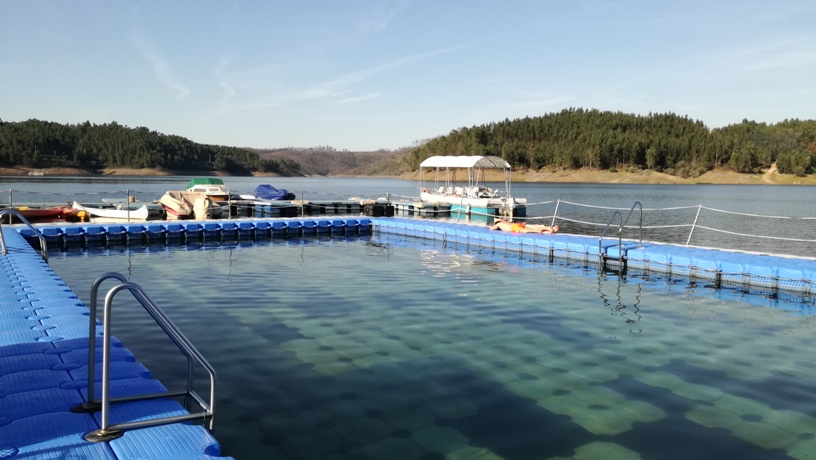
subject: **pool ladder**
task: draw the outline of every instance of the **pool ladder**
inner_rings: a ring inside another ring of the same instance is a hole
[[[20,212],[14,209],[5,209],[0,212],[0,224],[2,223],[2,218],[8,215],[17,217],[24,224],[33,231],[36,236],[38,237],[40,246],[40,255],[47,263],[48,259],[48,254],[46,241],[44,237],[28,220],[24,218]],[[0,246],[2,247],[2,254],[7,256],[8,252],[4,235],[2,231],[2,225],[0,225]],[[11,216],[8,220],[11,221]]]
[[[599,237],[598,245],[599,267],[599,271],[613,271],[622,275],[626,273],[627,267],[627,258],[624,252],[624,248],[622,238],[622,233],[635,208],[639,208],[639,242],[637,247],[642,247],[643,239],[643,208],[641,202],[635,202],[629,211],[625,219],[619,211],[615,211]],[[604,246],[603,241],[607,231],[612,227],[612,224],[616,217],[618,218],[620,223],[617,229],[618,237],[617,244],[609,245]],[[608,249],[615,246],[618,248],[617,256],[609,256]],[[617,268],[613,269],[609,268],[608,261],[613,261],[617,263]]]
[[[209,419],[209,429],[212,430],[215,407],[215,394],[216,376],[213,368],[175,325],[164,313],[145,293],[139,285],[128,282],[123,275],[116,273],[105,273],[92,284],[90,304],[88,363],[88,401],[73,408],[73,412],[84,412],[89,413],[101,410],[101,428],[86,434],[85,439],[90,442],[106,442],[122,436],[126,430],[150,427],[192,420]],[[110,398],[110,372],[111,312],[114,295],[124,290],[129,291],[187,358],[187,388],[183,391],[169,392]],[[176,397],[185,397],[185,407],[193,400],[202,408],[200,412],[183,415],[110,425],[109,420],[109,406],[113,403]],[[100,284],[107,279],[115,279],[122,282],[109,290],[105,297],[103,325],[101,400],[95,399],[95,388],[97,296]],[[193,390],[195,361],[209,374],[210,386],[209,401],[206,401]]]

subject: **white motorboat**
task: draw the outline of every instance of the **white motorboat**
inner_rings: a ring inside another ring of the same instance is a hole
[[[420,164],[419,177],[419,196],[422,203],[445,203],[451,205],[451,216],[463,214],[470,218],[487,219],[497,216],[509,218],[516,217],[526,217],[526,198],[519,198],[511,196],[511,165],[498,156],[431,156]],[[501,170],[504,176],[504,189],[490,187],[485,184],[485,170]],[[464,172],[466,177],[457,180],[456,172]]]

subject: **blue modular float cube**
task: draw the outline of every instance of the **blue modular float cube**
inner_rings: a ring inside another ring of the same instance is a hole
[[[365,233],[371,232],[370,231],[373,222],[369,219],[360,219],[359,222],[359,231]]]
[[[62,229],[63,233],[63,240],[64,244],[72,244],[76,245],[84,243],[84,231],[82,227],[76,226],[67,226]]]
[[[345,221],[345,227],[347,231],[353,231],[355,232],[359,231],[359,222],[355,219],[348,219],[346,220]]]
[[[124,243],[127,239],[127,231],[125,227],[121,225],[111,225],[106,228],[107,236],[107,242],[110,244],[119,244]]]
[[[203,228],[201,224],[194,222],[184,224],[185,230],[185,236],[188,241],[197,239],[201,239],[203,236]]]
[[[20,228],[20,233],[29,244],[33,247],[39,249],[39,239],[36,232],[29,228]]]
[[[139,224],[132,224],[128,225],[125,225],[126,233],[126,237],[128,241],[143,241],[146,237],[146,230],[144,226]]]
[[[215,222],[204,222],[202,233],[205,238],[212,238],[220,236],[221,225]]]
[[[240,236],[251,237],[255,231],[255,223],[246,221],[242,221],[237,224],[237,231]]]
[[[301,233],[302,224],[301,222],[296,220],[286,221],[286,236],[297,236]]]
[[[331,221],[331,229],[332,233],[336,233],[341,234],[345,231],[345,221],[340,219],[336,219]]]
[[[164,225],[160,224],[149,224],[145,226],[146,231],[146,235],[149,241],[162,242],[166,240],[166,229]]]
[[[239,229],[237,224],[233,222],[224,222],[220,224],[220,230],[222,238],[233,239],[237,238],[239,233]]]
[[[327,220],[321,220],[317,221],[317,229],[316,227],[317,232],[322,234],[329,233],[331,229],[331,222]]]
[[[99,243],[105,241],[107,232],[104,227],[97,225],[84,226],[85,240],[88,243]]]
[[[184,225],[177,223],[170,223],[165,226],[165,234],[167,239],[172,239],[174,240],[183,239],[186,232]]]
[[[63,233],[61,229],[57,227],[44,227],[40,228],[40,232],[47,244],[52,244],[61,246],[63,242]]]
[[[271,226],[271,231],[272,235],[281,236],[287,234],[288,225],[286,221],[274,221]]]
[[[301,229],[304,234],[311,234],[316,233],[317,229],[317,223],[311,220],[307,220],[302,222]]]
[[[270,223],[266,221],[258,221],[253,223],[256,238],[261,237],[268,237],[271,235],[272,227]]]

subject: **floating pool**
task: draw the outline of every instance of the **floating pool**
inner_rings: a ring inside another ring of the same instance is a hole
[[[625,280],[535,257],[387,234],[370,236],[269,239],[250,242],[77,249],[51,254],[50,266],[86,302],[90,285],[102,272],[117,271],[144,287],[217,370],[219,406],[215,432],[224,454],[238,458],[539,459],[579,456],[586,459],[639,458],[684,459],[763,458],[813,458],[816,454],[816,363],[810,358],[816,316],[802,315],[800,303],[783,310],[720,298],[723,291],[631,277]],[[113,313],[127,327],[113,332],[163,383],[172,378],[177,366],[164,360],[164,345],[148,320],[126,304]]]

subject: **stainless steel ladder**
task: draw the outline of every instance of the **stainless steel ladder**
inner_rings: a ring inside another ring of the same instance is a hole
[[[160,308],[148,297],[139,285],[128,282],[126,277],[117,273],[105,273],[92,284],[90,303],[88,363],[88,401],[74,408],[74,412],[95,412],[101,410],[101,428],[85,435],[85,439],[90,442],[106,442],[121,436],[128,430],[163,425],[197,419],[209,420],[209,429],[212,430],[214,426],[216,375],[214,369]],[[187,358],[187,388],[183,391],[167,392],[114,398],[110,398],[110,372],[111,310],[114,296],[124,290],[128,290]],[[183,397],[189,402],[190,398],[197,403],[201,411],[184,415],[110,425],[109,420],[109,406],[113,403],[176,397]],[[105,297],[103,325],[101,400],[95,399],[95,386],[97,302],[99,286],[107,279],[115,279],[122,282],[109,290]],[[210,382],[209,401],[206,401],[194,391],[194,379],[195,363],[197,363],[208,373]]]
[[[8,255],[8,250],[6,244],[4,235],[2,231],[2,217],[7,216],[5,215],[16,216],[24,224],[35,233],[39,240],[40,248],[40,253],[43,259],[47,262],[48,260],[48,254],[46,241],[44,237],[28,220],[24,218],[20,212],[14,209],[5,209],[0,212],[0,244],[2,247],[2,251],[3,255]]]
[[[639,243],[638,247],[641,247],[643,242],[643,208],[641,202],[635,202],[629,211],[625,219],[619,211],[615,211],[599,237],[598,247],[599,267],[599,271],[607,271],[607,261],[615,261],[619,264],[617,271],[621,274],[625,274],[627,267],[627,259],[623,251],[622,234],[623,230],[636,207],[640,209],[639,218]],[[617,230],[618,236],[618,243],[617,241],[618,252],[617,256],[609,256],[606,249],[612,246],[603,247],[603,239],[606,233],[611,227],[615,217],[619,218],[620,224]]]

